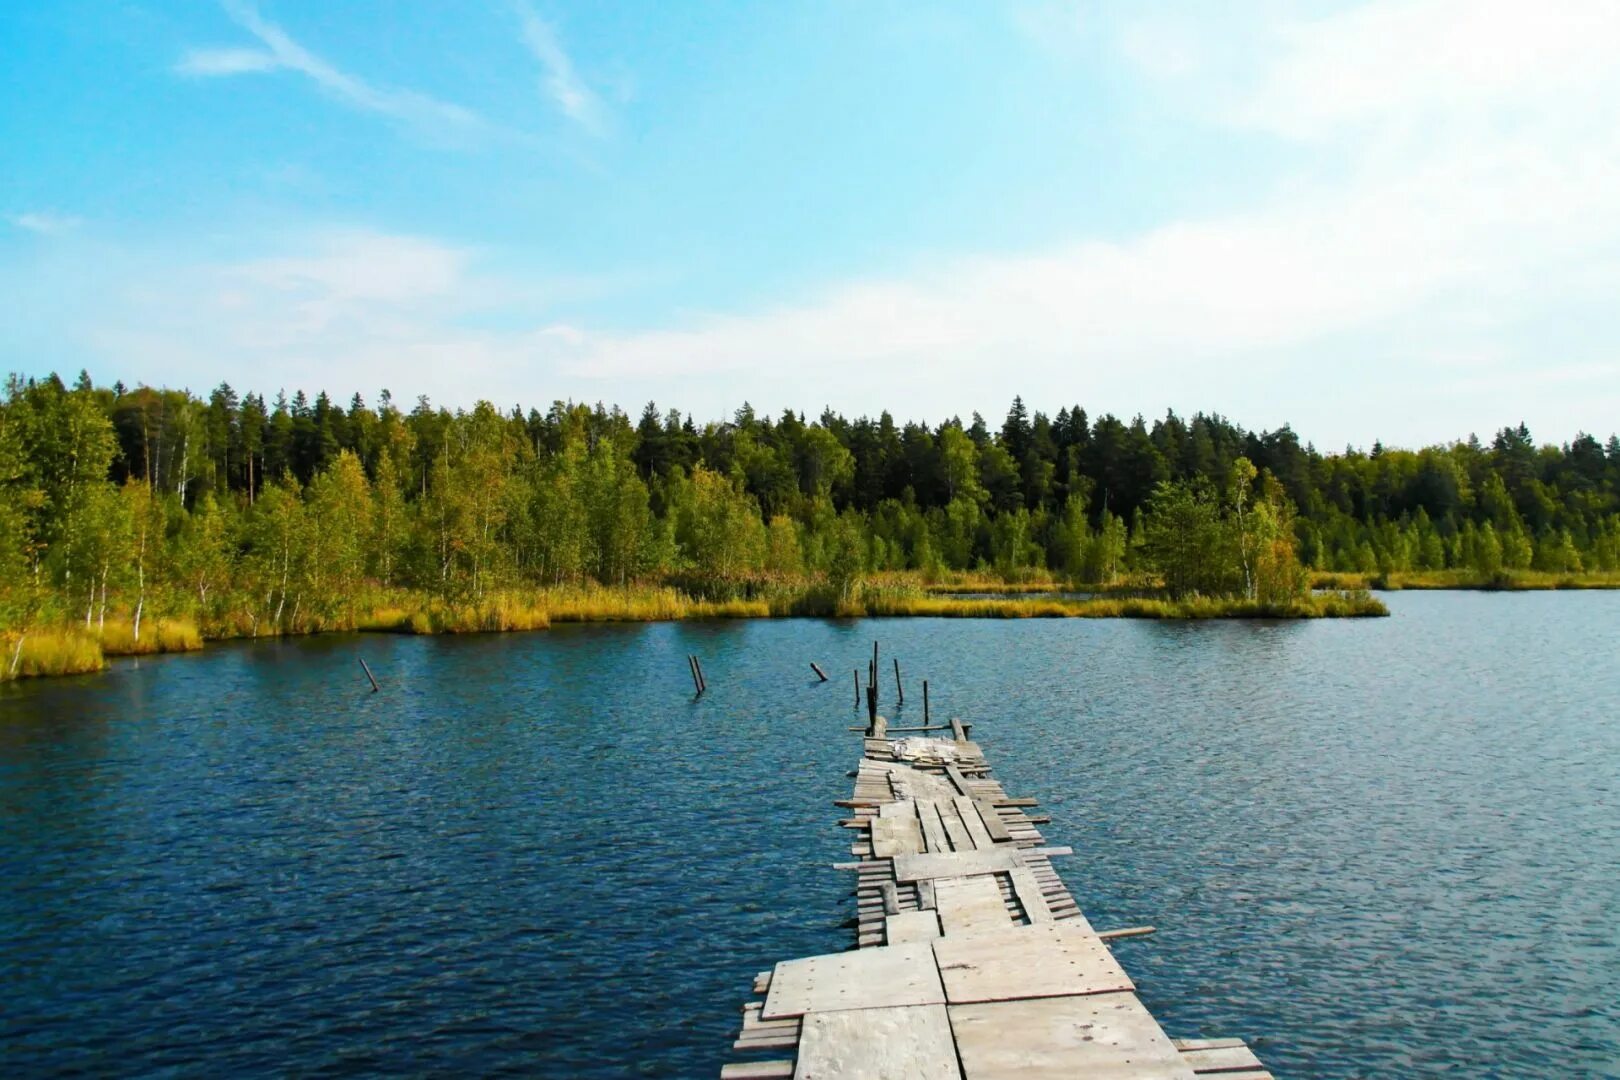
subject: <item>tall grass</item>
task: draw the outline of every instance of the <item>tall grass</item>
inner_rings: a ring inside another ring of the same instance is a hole
[[[356,630],[421,634],[502,632],[543,629],[560,622],[642,622],[713,618],[763,618],[790,612],[773,608],[772,601],[765,598],[717,600],[696,599],[670,587],[636,586],[620,589],[601,586],[580,586],[497,594],[478,601],[458,602],[424,598],[413,604],[382,605],[357,619]]]
[[[865,614],[876,616],[923,616],[965,618],[1125,618],[1148,619],[1278,618],[1380,616],[1389,614],[1386,606],[1364,591],[1310,595],[1284,604],[1268,604],[1240,598],[1194,597],[1179,599],[1144,597],[1101,597],[1078,600],[1008,598],[1004,599],[961,599],[945,596],[902,597],[885,595],[865,598]]]
[[[452,601],[399,592],[381,594],[350,623],[329,627],[301,620],[299,630],[341,629],[416,634],[480,633],[537,630],[568,622],[626,622],[785,617],[1107,618],[1172,619],[1342,617],[1387,614],[1387,608],[1365,591],[1316,593],[1279,606],[1238,599],[1197,597],[1180,600],[1120,595],[1068,600],[1024,589],[1025,595],[985,599],[938,593],[917,575],[882,575],[844,593],[821,581],[766,581],[700,598],[666,585],[560,587],[493,594],[476,601]],[[29,630],[17,651],[18,634],[0,634],[0,679],[11,679],[11,660],[16,655],[16,677],[93,672],[105,667],[105,657],[199,650],[205,637],[192,619],[166,616],[144,620],[138,643],[128,616],[122,616],[97,635],[71,625]],[[277,633],[274,627],[238,618],[209,624],[208,639]]]
[[[0,682],[16,678],[80,674],[101,671],[106,665],[103,652],[96,639],[78,629],[32,629],[19,637],[16,633],[0,635]]]
[[[1523,591],[1555,590],[1620,589],[1620,573],[1599,571],[1557,573],[1520,569],[1504,569],[1488,574],[1476,570],[1455,568],[1442,570],[1398,571],[1370,574],[1335,572],[1316,572],[1311,575],[1311,587],[1319,589],[1443,590]]]
[[[101,650],[108,656],[148,655],[162,653],[195,651],[203,648],[203,639],[196,622],[188,618],[166,616],[143,619],[139,641],[134,638],[133,622],[122,619],[107,624],[99,634]]]

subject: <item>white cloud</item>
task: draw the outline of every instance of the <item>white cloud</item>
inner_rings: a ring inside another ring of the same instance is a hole
[[[1214,87],[1203,73],[1186,91],[1219,101],[1233,139],[1286,137],[1312,150],[1309,172],[1271,175],[1255,206],[1166,223],[1113,243],[1070,239],[1040,251],[959,256],[891,277],[845,281],[764,309],[687,315],[643,331],[615,330],[530,298],[569,290],[486,273],[479,252],[427,239],[352,232],[322,234],[288,253],[162,277],[122,309],[96,319],[98,348],[138,379],[185,364],[205,382],[233,363],[239,385],[256,385],[260,373],[313,390],[381,386],[464,405],[479,397],[535,403],[566,395],[633,405],[651,396],[714,418],[749,397],[761,408],[880,410],[921,418],[997,408],[1017,392],[1048,407],[1078,400],[1097,411],[1215,408],[1256,427],[1289,421],[1320,444],[1434,441],[1524,417],[1546,437],[1613,430],[1620,358],[1620,266],[1611,255],[1620,245],[1620,87],[1597,58],[1615,47],[1600,9],[1569,6],[1540,24],[1503,31],[1472,19],[1473,4],[1413,0],[1252,32],[1252,56],[1231,83]],[[1549,51],[1556,61],[1509,56],[1512,39]],[[1457,41],[1492,58],[1478,64]]]
[[[201,48],[189,50],[175,66],[178,73],[193,76],[210,77],[273,71],[283,66],[274,53],[262,50],[239,48]]]
[[[1234,121],[1306,141],[1336,136],[1343,125],[1399,119],[1403,125],[1428,121],[1452,122],[1484,110],[1518,111],[1550,105],[1580,110],[1584,93],[1600,88],[1612,97],[1617,77],[1614,59],[1620,52],[1620,7],[1607,0],[1571,0],[1529,5],[1512,0],[1378,0],[1321,19],[1286,23],[1269,30],[1270,46],[1278,51],[1253,94],[1234,112]]]
[[[176,65],[176,71],[189,76],[212,77],[284,70],[302,74],[337,99],[355,108],[397,119],[434,138],[460,138],[493,130],[488,121],[472,110],[410,90],[375,85],[343,70],[299,44],[279,26],[264,19],[253,5],[242,0],[224,0],[229,16],[259,41],[261,49],[211,48],[190,50]]]
[[[571,59],[562,47],[554,28],[542,19],[526,4],[518,4],[516,11],[521,24],[524,43],[544,69],[543,90],[556,106],[569,118],[592,134],[602,135],[606,128],[606,111],[600,98],[579,76]]]
[[[16,228],[42,235],[57,235],[74,230],[82,224],[82,218],[48,211],[33,211],[8,216],[7,220]]]

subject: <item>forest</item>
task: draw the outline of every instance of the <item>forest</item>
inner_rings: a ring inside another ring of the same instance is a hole
[[[59,647],[108,653],[195,647],[199,637],[257,636],[335,629],[505,629],[572,617],[677,617],[683,614],[995,614],[983,605],[950,610],[949,590],[1071,588],[1173,605],[1157,612],[1224,613],[1325,613],[1311,582],[1505,587],[1610,584],[1620,564],[1620,439],[1579,434],[1565,445],[1536,444],[1523,424],[1438,447],[1321,453],[1290,430],[1250,432],[1218,415],[1123,420],[1069,405],[1050,417],[1015,398],[1000,424],[953,418],[935,425],[836,414],[760,416],[746,405],[728,420],[703,422],[649,403],[636,419],[616,407],[556,402],[547,410],[443,409],[420,397],[406,412],[385,389],[375,401],[239,394],[222,384],[204,400],[182,390],[98,385],[79,379],[9,377],[0,404],[0,630],[10,648],[6,674],[26,673],[30,651],[70,628],[86,638]]]

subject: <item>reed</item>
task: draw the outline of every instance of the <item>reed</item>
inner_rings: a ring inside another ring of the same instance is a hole
[[[103,653],[110,656],[149,655],[163,653],[197,651],[203,647],[202,635],[195,621],[188,618],[166,616],[143,619],[139,641],[134,638],[133,623],[125,618],[107,624],[99,633],[100,646]]]
[[[913,598],[882,596],[866,598],[864,614],[886,617],[1010,618],[1124,618],[1147,619],[1286,618],[1382,616],[1389,612],[1383,603],[1364,591],[1315,594],[1281,604],[1266,604],[1242,598],[1192,597],[1179,600],[1149,597],[1102,597],[1079,600],[1026,599],[1022,598],[962,599],[946,596],[924,596]]]
[[[16,633],[0,635],[0,681],[30,677],[71,675],[100,671],[107,665],[102,649],[94,637],[77,629],[52,629],[33,629],[20,636]]]
[[[1443,570],[1398,571],[1373,574],[1318,572],[1311,576],[1311,588],[1344,590],[1371,589],[1390,591],[1415,590],[1526,591],[1553,590],[1593,590],[1620,589],[1620,572],[1577,572],[1557,573],[1520,569],[1505,569],[1489,574],[1469,569],[1447,569]]]

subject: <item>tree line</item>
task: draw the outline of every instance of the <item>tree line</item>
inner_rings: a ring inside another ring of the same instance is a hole
[[[437,409],[423,396],[406,412],[384,391],[375,402],[242,395],[222,384],[204,400],[182,390],[96,386],[82,373],[77,381],[11,376],[0,401],[0,627],[71,618],[98,627],[112,611],[135,622],[157,608],[246,634],[350,623],[367,588],[409,589],[455,599],[519,588],[673,582],[699,594],[746,590],[762,581],[814,579],[844,591],[870,573],[979,571],[1011,581],[1041,573],[1096,585],[1149,576],[1173,595],[1297,596],[1311,569],[1373,573],[1412,570],[1613,572],[1620,563],[1620,439],[1580,435],[1565,445],[1537,445],[1523,425],[1441,447],[1320,453],[1289,429],[1252,433],[1216,414],[1127,420],[1066,406],[1050,417],[1017,399],[995,429],[978,414],[933,425],[835,414],[760,416],[746,405],[728,420],[703,423],[649,403],[636,420],[617,408],[557,402],[547,410]]]

